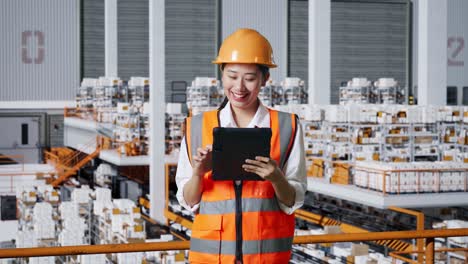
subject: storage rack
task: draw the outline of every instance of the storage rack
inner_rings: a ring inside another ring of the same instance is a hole
[[[445,246],[445,247],[450,249],[463,248],[468,248],[468,239],[465,237],[452,237],[450,238],[436,238],[435,240],[439,245],[439,247]],[[452,252],[445,252],[438,255],[444,263],[466,263],[467,257],[466,252],[461,251],[457,252],[456,251]],[[468,222],[461,220],[445,220],[441,222],[435,222],[431,225],[433,229],[442,229],[465,228],[468,226]]]
[[[329,178],[328,180],[332,183],[348,184],[351,181],[350,172],[351,157],[352,149],[350,127],[349,123],[341,122],[326,122],[325,124],[328,140],[327,138],[328,143],[325,162],[325,171]]]
[[[224,97],[224,93],[219,81],[214,78],[204,77],[196,77],[194,81],[192,81],[192,85],[187,87],[187,105],[190,110],[193,107],[215,107],[220,105]]]
[[[177,164],[166,164],[165,168],[166,188],[166,196],[165,215],[167,219],[167,226],[169,226],[170,232],[177,237],[182,240],[189,240],[191,235],[191,229],[193,221],[194,215],[192,212],[182,207],[178,202],[176,196],[177,188],[175,183],[175,179],[177,167]]]
[[[304,131],[305,150],[307,157],[308,174],[316,176],[321,164],[320,149],[324,148],[327,150],[324,156],[325,165],[324,171],[329,179],[334,172],[332,162],[350,163],[350,176],[353,174],[352,164],[358,161],[415,162],[432,161],[468,161],[468,147],[466,137],[467,129],[465,123],[461,121],[461,111],[459,107],[409,106],[396,105],[392,106],[376,105],[366,107],[354,106],[324,106],[325,116],[323,120],[306,117],[313,114],[317,110],[305,106],[295,107],[277,106],[279,110],[298,113],[302,120]],[[316,142],[317,135],[328,135],[320,142]],[[348,135],[344,131],[349,131],[350,140],[346,140]],[[351,150],[347,151],[346,146],[350,146]],[[307,127],[312,123],[313,129]],[[350,154],[350,159],[345,155]]]
[[[278,93],[281,94],[281,90],[283,93],[284,101],[279,104],[289,104],[287,105],[296,104],[306,104],[308,99],[308,94],[306,90],[305,89],[305,85],[304,81],[299,78],[295,77],[288,77],[282,82],[281,83],[282,89],[279,90]]]
[[[324,173],[324,159],[327,151],[326,136],[322,128],[322,121],[303,120],[301,124],[303,128],[304,138],[304,151],[306,162],[306,168],[308,168],[308,175],[315,177],[323,177]]]
[[[457,131],[460,131],[460,124],[456,123],[440,122],[439,124],[440,144],[440,148],[441,160],[446,161],[456,161],[461,152],[461,148],[459,144],[458,144]]]
[[[63,246],[76,245],[90,245],[92,242],[92,230],[93,226],[92,213],[92,201],[90,198],[87,202],[78,202],[72,201],[71,203],[75,206],[78,219],[83,219],[85,227],[84,232],[82,236],[74,237],[76,239],[80,239],[81,241],[70,244],[60,245],[60,238],[61,232],[65,231],[65,217],[70,217],[70,215],[62,215],[66,213],[70,214],[72,212],[62,212],[61,218],[57,234],[59,238],[59,245]],[[79,256],[60,256],[55,258],[58,263],[79,263]],[[75,223],[79,225],[79,222]]]
[[[145,103],[149,102],[149,79],[144,77],[131,77],[129,81],[128,82],[128,102],[132,105],[136,107],[139,111],[140,113],[144,112],[141,109]]]
[[[140,113],[139,127],[139,131],[140,139],[139,137],[140,145],[140,153],[143,155],[147,155],[149,152],[149,146],[150,130],[149,113],[150,109],[149,102],[148,104],[147,102],[143,104],[143,110],[141,114]]]
[[[91,229],[92,238],[93,244],[106,244],[139,243],[145,242],[146,234],[145,223],[141,216],[140,208],[135,206],[131,201],[126,199],[112,200],[110,197],[110,189],[100,188],[93,203],[94,204]],[[116,262],[125,262],[126,259],[135,257],[139,260],[143,258],[143,255],[132,255],[112,254],[110,255],[106,255],[107,261]]]
[[[91,244],[91,239],[92,233],[91,231],[93,222],[92,219],[92,200],[88,200],[90,201],[87,203],[80,203],[78,204],[78,208],[79,216],[85,220],[85,223],[87,227],[87,229],[85,229],[85,235],[83,239],[83,243],[86,244]]]
[[[356,77],[351,80],[343,83],[342,84],[339,89],[339,101],[340,105],[351,105],[358,104],[362,105],[367,104],[405,104],[405,93],[404,88],[398,86],[398,82],[392,78],[380,78],[373,83],[366,78]]]
[[[18,199],[18,209],[19,213],[18,226],[18,230],[23,231],[33,230],[32,213],[34,207],[36,203],[37,202],[29,202]]]
[[[117,177],[117,172],[115,168],[111,165],[107,163],[101,163],[94,172],[94,184],[100,187],[106,188],[110,188],[114,177]]]
[[[411,123],[412,141],[412,161],[440,161],[440,156],[439,147],[440,141],[437,123]]]
[[[182,104],[174,103],[168,103],[166,106],[166,116],[165,114],[166,119],[165,123],[166,129],[165,137],[166,143],[166,154],[176,154],[179,150],[183,135],[183,129],[184,121],[186,116],[182,110]]]
[[[382,146],[381,150],[382,160],[386,162],[407,162],[411,161],[411,152],[412,144],[410,135],[411,129],[411,125],[403,123],[396,123],[394,124],[384,124],[382,132]]]
[[[447,263],[465,263],[465,262],[467,259],[466,252],[460,251],[458,252],[447,252]],[[467,248],[468,246],[466,243],[464,244],[457,243],[453,241],[449,238],[450,239],[446,239],[447,243],[447,248]]]
[[[18,231],[16,237],[16,247],[54,247],[58,245],[57,239],[57,233],[59,224],[58,212],[59,196],[58,192],[49,185],[40,185],[36,186],[30,186],[17,189],[17,196],[19,216],[18,223]],[[30,258],[29,261],[43,261],[40,263],[55,263],[55,257],[46,257],[44,258]],[[17,259],[17,263],[29,263],[26,258]]]
[[[80,112],[81,118],[86,119],[93,119],[93,105],[94,91],[94,87],[97,86],[98,80],[96,79],[88,78],[84,78],[82,81],[80,86],[77,91],[76,96],[76,106],[81,110]]]
[[[122,92],[124,91],[122,87],[124,82],[118,78],[100,77],[97,85],[94,89],[94,105],[95,109],[99,110],[99,108],[109,108],[116,107],[118,102],[124,102],[123,97],[126,96],[126,92]]]
[[[368,78],[353,78],[349,81],[342,84],[345,84],[339,87],[339,105],[364,104],[369,104],[376,103],[377,95],[375,92],[375,88],[370,84],[372,83],[366,79]]]
[[[458,138],[458,143],[461,149],[460,157],[460,161],[467,162],[468,162],[468,108],[464,108],[463,111],[463,118],[461,122],[460,133],[459,131]]]
[[[363,124],[357,123],[351,123],[350,127],[352,136],[353,149],[351,157],[353,162],[367,160],[367,161],[376,160],[380,160],[381,150],[381,142],[382,126],[378,124],[374,123]]]
[[[462,158],[463,145],[459,144],[460,138],[460,133],[462,129],[464,121],[464,112],[462,115],[462,109],[459,107],[450,107],[446,106],[438,108],[437,116],[437,120],[439,124],[440,137],[441,145],[440,143],[441,160],[448,161],[457,161],[464,158]]]
[[[272,106],[276,105],[281,104],[281,97],[278,91],[277,85],[275,81],[271,79],[269,79],[264,87],[262,87],[258,95],[258,97],[264,105],[268,106]]]
[[[98,122],[108,123],[112,123],[115,119],[114,114],[117,104],[119,96],[118,93],[122,85],[122,81],[118,78],[112,78],[100,77],[97,84],[94,88],[94,101],[93,105],[96,113],[96,117]]]
[[[117,148],[119,148],[119,154],[127,156],[135,156],[141,154],[140,141],[140,115],[133,106],[127,103],[118,103],[116,121],[114,127],[114,138]]]
[[[399,86],[397,81],[392,78],[379,78],[374,84],[375,90],[378,96],[378,100],[377,103],[384,104],[405,104],[405,93],[404,88]]]
[[[327,154],[327,159],[330,161],[351,161],[351,141],[350,124],[342,122],[325,122],[325,126],[327,131],[327,140],[329,143]]]

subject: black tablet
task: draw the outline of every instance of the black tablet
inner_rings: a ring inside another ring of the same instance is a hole
[[[272,133],[270,128],[231,128],[217,127],[213,129],[213,151],[212,155],[213,161],[212,174],[213,180],[263,180],[261,177],[253,173],[246,172],[242,167],[246,159],[255,159],[256,156],[270,157],[270,144]]]

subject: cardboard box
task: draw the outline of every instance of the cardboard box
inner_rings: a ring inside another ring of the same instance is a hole
[[[340,226],[324,226],[324,234],[341,234],[342,232]],[[332,247],[332,243],[321,243],[320,245],[323,247]]]
[[[450,264],[464,264],[467,263],[463,260],[455,258],[451,257],[453,258],[450,258]]]
[[[340,226],[324,226],[324,233],[327,234],[341,234],[342,232]]]
[[[324,176],[324,172],[323,174],[324,168],[324,161],[321,159],[313,159],[312,163],[308,171],[308,176],[323,178]]]
[[[366,244],[353,244],[351,248],[351,255],[354,256],[361,256],[368,255],[369,253],[369,246]]]
[[[331,178],[331,183],[338,184],[348,184],[350,180],[350,175],[349,168],[350,168],[349,164],[337,163],[336,163],[332,165],[334,166],[333,174]]]

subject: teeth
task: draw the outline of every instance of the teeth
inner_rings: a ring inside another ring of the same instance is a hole
[[[246,96],[246,94],[241,94],[241,95],[233,93],[231,93],[235,96],[234,97],[238,98],[242,98]]]

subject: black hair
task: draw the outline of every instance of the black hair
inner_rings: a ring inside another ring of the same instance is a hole
[[[259,64],[257,64],[258,67],[261,73],[263,78],[267,78],[266,77],[269,73],[269,68],[267,66]],[[218,106],[218,110],[220,110],[224,108],[228,102],[229,101],[227,97],[225,97],[223,101],[219,107]],[[221,64],[220,68],[222,72],[224,70],[225,64]]]
[[[266,78],[266,77],[269,73],[269,68],[267,66],[263,65],[260,65],[259,63],[258,67],[261,72],[263,77]]]
[[[223,101],[219,107],[218,106],[218,110],[222,110],[226,105],[228,102],[229,101],[227,97],[225,97]]]

